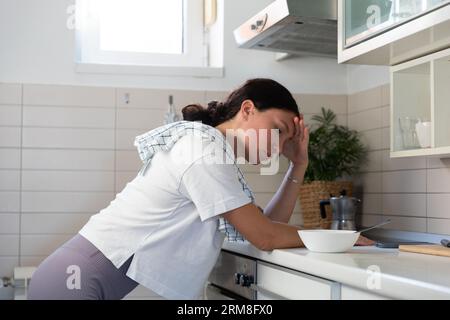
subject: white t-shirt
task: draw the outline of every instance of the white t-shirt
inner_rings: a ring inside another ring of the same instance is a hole
[[[143,176],[137,175],[116,197],[107,207],[91,218],[79,233],[90,241],[118,268],[130,257],[135,254],[126,275],[160,295],[169,299],[196,299],[201,296],[203,287],[218,257],[225,235],[218,230],[218,216],[223,213],[235,209],[251,202],[250,198],[246,195],[238,178],[236,164],[214,164],[212,153],[214,141],[206,136],[188,134],[178,140],[169,151],[160,151],[154,155],[151,165]]]

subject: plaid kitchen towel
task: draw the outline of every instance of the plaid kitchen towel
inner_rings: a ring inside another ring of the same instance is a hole
[[[154,155],[159,151],[167,151],[182,137],[187,134],[200,134],[208,136],[213,141],[222,142],[222,149],[228,160],[231,160],[235,167],[239,182],[241,183],[243,190],[253,203],[255,202],[253,193],[247,184],[241,171],[236,162],[236,159],[230,145],[226,140],[222,133],[213,127],[196,121],[177,121],[157,128],[136,137],[134,144],[138,151],[140,158],[143,162],[143,166],[139,172],[140,175],[144,175],[151,162]],[[228,241],[245,241],[242,235],[230,224],[224,218],[219,218],[218,229],[225,234]]]

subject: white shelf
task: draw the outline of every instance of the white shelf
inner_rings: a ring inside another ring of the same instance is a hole
[[[439,148],[428,148],[398,151],[391,151],[390,153],[390,157],[393,158],[411,157],[416,156],[429,156],[443,158],[450,158],[450,147],[441,147]]]
[[[433,156],[444,157],[450,157],[450,48],[426,56],[415,59],[396,66],[391,67],[391,133],[390,137],[391,143],[391,157]],[[424,121],[431,121],[431,148],[416,147],[411,148],[405,148],[405,142],[402,138],[402,132],[400,128],[399,119],[405,117],[418,118]]]

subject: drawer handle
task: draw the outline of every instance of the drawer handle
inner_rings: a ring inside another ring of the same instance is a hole
[[[262,287],[255,284],[251,284],[250,287],[253,290],[262,294],[270,296],[277,300],[289,300],[287,298],[272,292]]]

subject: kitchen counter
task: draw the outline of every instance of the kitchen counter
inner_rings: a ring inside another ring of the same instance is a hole
[[[401,252],[396,249],[382,249],[374,246],[366,247],[355,247],[345,253],[314,253],[304,248],[286,249],[279,249],[268,252],[259,250],[248,242],[231,242],[225,241],[222,249],[267,262],[333,281],[378,295],[390,298],[405,299],[450,299],[450,258],[413,253]],[[370,290],[367,284],[371,285],[373,279],[378,276],[379,288]],[[379,274],[372,271],[380,270]]]

